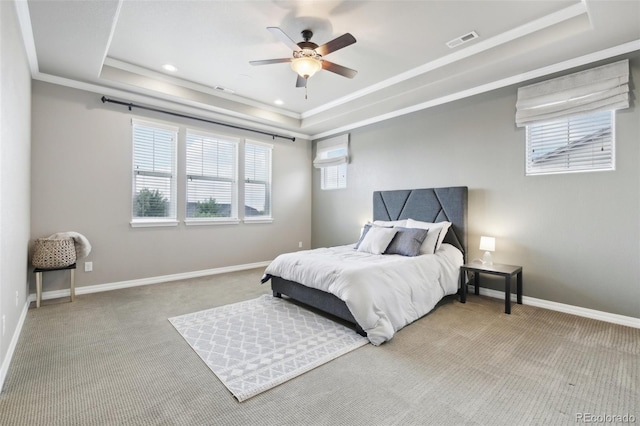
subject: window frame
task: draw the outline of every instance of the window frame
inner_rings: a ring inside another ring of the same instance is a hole
[[[239,153],[240,140],[237,138],[199,130],[187,128],[185,132],[184,141],[184,161],[185,165],[184,174],[185,179],[184,190],[184,210],[185,216],[184,221],[186,226],[201,225],[224,224],[235,224],[239,223],[238,208],[240,202],[238,197]],[[201,218],[188,216],[189,194],[189,180],[195,179],[223,181],[229,181],[223,178],[203,175],[201,176],[190,174],[188,168],[188,140],[190,134],[200,137],[214,139],[233,144],[234,148],[233,171],[230,208],[230,215],[222,217],[207,217]]]
[[[179,132],[179,127],[169,124],[147,120],[131,119],[131,151],[132,155],[131,178],[131,197],[130,214],[131,219],[130,223],[131,227],[147,227],[178,226],[177,213],[178,196],[177,185],[177,155]],[[145,127],[151,129],[168,132],[172,134],[171,159],[171,170],[169,173],[152,170],[141,171],[136,169],[136,127]],[[140,217],[134,216],[135,200],[137,195],[136,188],[137,176],[141,175],[146,176],[165,177],[169,178],[169,190],[170,194],[169,207],[170,211],[168,216],[161,217],[155,216],[144,216]]]
[[[321,174],[321,190],[332,190],[347,189],[347,163],[338,165],[325,167],[320,168]],[[323,158],[331,158],[329,154],[339,152],[339,155],[344,155],[345,148],[337,148],[322,153],[321,156],[328,155]],[[329,178],[332,173],[336,175],[335,183],[336,182],[335,186],[328,186],[331,181]]]
[[[333,190],[346,189],[348,182],[348,167],[350,155],[349,150],[349,134],[347,133],[317,142],[316,147],[316,154],[313,163],[314,168],[320,168],[320,190]]]
[[[273,184],[273,152],[274,146],[270,144],[247,138],[245,138],[243,146],[243,193],[242,202],[238,204],[242,211],[243,219],[245,223],[271,223],[273,220],[273,192],[272,188]],[[251,182],[247,175],[248,171],[247,164],[247,145],[266,148],[269,151],[267,169],[266,173],[267,177],[267,181],[255,180]],[[247,184],[252,183],[265,184],[265,206],[268,206],[268,214],[252,216],[247,216],[246,212],[247,202]]]
[[[609,110],[577,114],[554,120],[526,124],[525,161],[525,176],[534,176],[559,174],[611,171],[615,171],[616,167],[615,154],[616,137],[615,128],[615,110]],[[587,135],[577,138],[572,132],[584,131],[591,125],[601,119],[608,114],[608,127],[599,131],[600,133],[604,132],[603,136],[607,136],[608,140],[601,140],[602,148],[606,145],[610,145],[610,149],[606,150],[608,158],[603,154],[602,158],[594,156],[594,160],[607,161],[604,166],[600,164],[588,167],[585,161],[581,162],[575,161],[571,163],[572,148],[579,149],[587,143],[597,135],[596,129]],[[543,136],[531,136],[535,132],[544,133],[547,128],[555,131],[566,128],[567,138],[556,138],[558,142],[563,141],[565,145],[558,143],[554,151],[558,151],[557,158],[566,158],[565,167],[560,164],[560,159],[556,160],[556,167],[535,167],[532,152],[543,147],[547,148],[557,141],[550,137],[545,140]],[[535,137],[539,140],[532,141]],[[570,146],[573,143],[577,145]]]

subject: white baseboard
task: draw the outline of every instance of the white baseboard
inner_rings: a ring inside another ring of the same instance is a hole
[[[270,261],[255,263],[175,274],[140,279],[80,287],[76,287],[76,295],[80,295],[160,283],[239,271],[268,266]],[[523,303],[529,305],[612,323],[635,328],[640,328],[640,318],[631,317],[575,306],[527,296],[523,296]],[[43,292],[42,300],[66,297],[70,296],[70,289]],[[504,300],[504,292],[480,287],[480,294],[490,297]],[[36,300],[36,294],[30,294],[27,304]],[[468,285],[468,294],[473,294],[474,286]],[[516,301],[516,294],[511,294],[512,301]],[[26,311],[22,314],[26,316]]]
[[[120,289],[167,282],[201,277],[245,270],[268,266],[271,261],[264,261],[255,263],[239,265],[175,274],[132,280],[109,283],[87,286],[76,287],[75,294],[80,295]],[[70,296],[70,289],[62,289],[42,293],[42,300],[52,299],[66,297]],[[36,294],[30,294],[29,299],[31,302],[36,300]]]
[[[635,328],[640,328],[640,318],[631,317],[605,312],[576,306],[525,296],[522,297],[523,304],[575,315],[588,318]],[[504,292],[480,287],[479,291],[481,295],[496,298],[504,300]],[[474,295],[474,285],[468,285],[468,294]],[[512,301],[516,301],[516,294],[511,294]]]
[[[5,357],[0,368],[0,392],[1,394],[4,384],[5,380],[7,376],[10,364],[18,342],[19,338],[21,334],[22,328],[26,318],[30,303],[31,301],[27,300],[20,315],[18,323],[15,329],[9,346]]]
[[[76,294],[80,295],[153,284],[239,271],[269,266],[270,261],[240,265],[161,276],[81,287],[76,288]],[[523,296],[524,304],[598,320],[635,328],[640,328],[640,318],[630,317],[546,300]],[[16,346],[31,302],[35,301],[36,295],[30,294],[25,304],[8,349],[7,354],[0,368],[0,393],[3,387]],[[70,289],[44,292],[42,296],[43,300],[70,296]],[[504,300],[504,292],[480,287],[480,294],[487,296]],[[468,285],[468,294],[473,294],[474,286]],[[516,294],[511,294],[512,300],[515,300]]]
[[[76,288],[76,294],[80,295],[113,290],[167,282],[177,280],[187,279],[252,269],[260,267],[266,267],[271,261],[265,261],[256,263],[217,268],[148,278],[81,287]],[[25,304],[21,314],[8,349],[7,354],[0,367],[0,392],[2,391],[12,358],[24,324],[30,304],[36,300],[36,294],[30,294]],[[70,296],[70,289],[43,292],[42,297],[43,300]]]

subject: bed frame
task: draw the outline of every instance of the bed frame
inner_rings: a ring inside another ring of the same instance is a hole
[[[447,187],[422,189],[381,191],[373,192],[373,219],[386,221],[408,219],[430,222],[448,221],[452,224],[443,242],[451,244],[461,250],[466,262],[467,248],[467,221],[468,187]],[[344,302],[332,294],[275,276],[270,278],[274,297],[285,295],[297,301],[330,314],[355,325],[356,331],[362,335],[367,335],[358,324]]]

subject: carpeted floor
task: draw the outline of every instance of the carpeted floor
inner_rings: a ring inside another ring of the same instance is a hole
[[[466,305],[448,297],[430,314],[400,331],[393,340],[379,347],[367,345],[240,404],[166,320],[171,317],[253,298],[270,291],[268,286],[258,284],[263,269],[80,296],[72,303],[62,300],[45,301],[40,309],[30,309],[0,399],[0,425],[284,425],[324,424],[329,425],[573,425],[595,420],[624,420],[625,414],[640,424],[640,330],[522,305],[513,306],[512,315],[504,315],[502,300],[470,295]]]

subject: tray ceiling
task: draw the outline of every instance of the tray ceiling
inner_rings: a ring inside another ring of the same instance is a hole
[[[178,108],[233,122],[250,122],[262,128],[282,130],[299,137],[318,138],[525,79],[640,49],[640,1],[349,1],[51,1],[32,0],[17,3],[34,78],[156,104],[167,102]],[[312,29],[314,42],[322,44],[349,31],[358,42],[328,55],[327,59],[358,71],[356,78],[348,79],[323,70],[309,79],[307,90],[295,87],[296,75],[287,63],[251,67],[250,60],[291,57],[291,50],[265,29],[271,26],[279,27],[295,41],[302,41],[301,30]],[[446,43],[474,30],[480,37],[452,49]],[[169,63],[178,68],[176,72],[163,71],[162,65]]]

